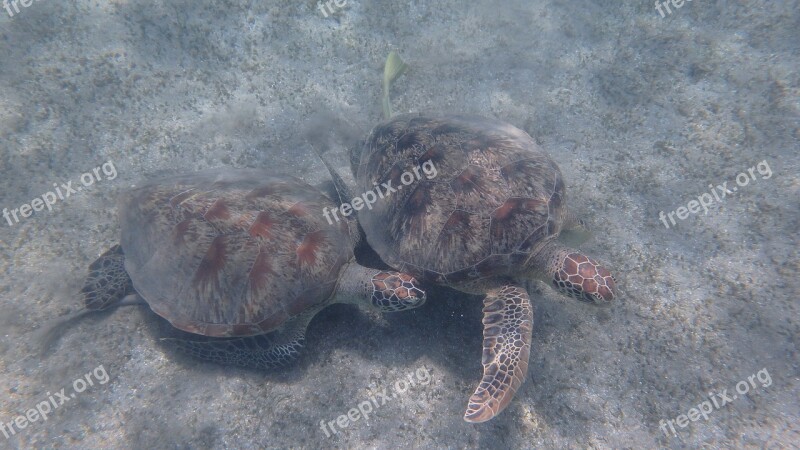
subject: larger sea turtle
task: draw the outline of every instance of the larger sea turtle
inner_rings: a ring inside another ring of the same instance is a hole
[[[341,302],[376,308],[382,312],[398,311],[423,305],[426,296],[411,275],[363,267],[355,262],[353,251],[358,234],[353,220],[330,223],[323,218],[323,210],[338,207],[331,196],[297,178],[251,169],[216,169],[151,181],[125,194],[120,202],[121,242],[91,264],[83,291],[87,309],[102,309],[113,304],[135,290],[156,313],[181,330],[213,339],[171,339],[179,348],[201,358],[225,364],[262,368],[282,365],[295,357],[303,344],[306,328],[314,314],[332,303]]]
[[[533,278],[543,279],[566,295],[594,304],[606,304],[615,297],[615,281],[608,270],[578,250],[564,246],[557,239],[563,227],[580,227],[581,222],[565,208],[565,189],[560,169],[528,134],[509,124],[489,118],[458,116],[432,116],[413,114],[396,117],[374,128],[363,145],[351,151],[351,167],[359,192],[379,190],[381,199],[357,213],[369,243],[390,267],[412,274],[424,282],[432,282],[452,287],[463,292],[485,294],[484,307],[483,378],[470,400],[464,417],[467,422],[483,422],[495,416],[507,406],[527,374],[534,311],[523,281]],[[435,168],[425,171],[427,177],[414,177],[426,166]]]

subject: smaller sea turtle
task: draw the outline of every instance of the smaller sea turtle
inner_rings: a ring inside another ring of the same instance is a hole
[[[355,262],[353,250],[359,236],[354,220],[330,223],[323,218],[324,208],[335,209],[339,205],[329,196],[299,179],[250,169],[216,169],[151,181],[125,194],[120,203],[121,241],[92,263],[83,290],[87,309],[96,310],[110,306],[135,290],[153,310],[178,329],[212,339],[169,339],[181,349],[200,358],[224,364],[263,368],[282,365],[294,358],[303,345],[306,327],[315,314],[332,303],[351,303],[388,312],[418,307],[425,302],[425,295],[414,278],[407,274],[363,267]]]
[[[497,415],[508,405],[525,378],[528,366],[533,320],[533,308],[524,285],[527,279],[541,279],[567,295],[591,304],[606,304],[615,297],[615,280],[607,269],[578,250],[565,246],[557,239],[564,228],[582,228],[582,222],[567,210],[565,186],[559,168],[527,133],[511,125],[494,119],[463,116],[433,116],[409,114],[396,117],[375,127],[361,148],[355,148],[351,154],[352,171],[358,188],[365,192],[379,187],[383,192],[380,200],[358,212],[358,218],[370,245],[387,264],[398,270],[412,274],[424,282],[438,283],[469,293],[484,294],[483,379],[469,400],[464,419],[469,422],[484,422]],[[427,177],[419,177],[422,168]]]

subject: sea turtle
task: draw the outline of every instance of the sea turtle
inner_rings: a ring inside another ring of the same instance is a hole
[[[357,214],[369,243],[388,265],[400,271],[412,274],[423,282],[439,283],[467,293],[485,294],[484,305],[483,378],[468,403],[464,419],[469,422],[484,422],[495,416],[507,406],[525,378],[528,366],[533,317],[533,310],[523,282],[532,278],[544,280],[566,295],[594,304],[606,304],[615,297],[615,280],[608,270],[578,250],[563,245],[557,239],[563,228],[581,228],[583,223],[566,209],[563,177],[555,162],[522,130],[498,120],[479,117],[408,114],[395,117],[375,127],[362,145],[351,150],[351,167],[359,192],[378,191],[381,198]],[[427,176],[419,176],[421,167]]]
[[[418,307],[425,302],[425,295],[414,278],[407,274],[363,267],[355,262],[353,250],[358,238],[353,221],[326,222],[324,210],[338,207],[333,197],[295,177],[274,175],[262,170],[224,168],[150,181],[126,193],[120,201],[121,241],[92,263],[83,290],[87,309],[96,310],[110,306],[135,290],[147,303],[151,309],[180,330],[211,338],[170,339],[182,350],[200,358],[224,364],[263,368],[283,365],[295,357],[302,346],[307,325],[315,314],[332,303],[351,303],[388,312]]]

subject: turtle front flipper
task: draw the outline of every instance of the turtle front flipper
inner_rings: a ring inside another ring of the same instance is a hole
[[[162,338],[161,341],[170,343],[179,351],[199,359],[223,365],[259,369],[270,369],[284,366],[294,361],[299,355],[305,343],[305,334],[309,323],[314,315],[323,308],[315,308],[285,323],[282,329],[269,334],[234,338],[210,338],[202,340],[197,340],[177,338]]]
[[[131,279],[124,266],[124,254],[121,245],[115,245],[103,254],[89,266],[89,272],[81,291],[84,296],[85,307],[89,310],[102,310],[120,301],[128,294],[133,292],[133,287]]]
[[[523,382],[527,372],[532,334],[533,312],[529,297],[524,288],[514,284],[509,284],[489,292],[484,300],[483,314],[484,334],[482,363],[483,367],[483,379],[470,399],[463,419],[468,422],[477,423],[488,421],[498,414],[509,404],[517,390]]]

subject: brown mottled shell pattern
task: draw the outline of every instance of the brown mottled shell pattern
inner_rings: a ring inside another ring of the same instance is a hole
[[[389,181],[394,188],[401,187],[400,176],[431,160],[438,173],[430,180],[426,176],[376,202],[372,210],[361,209],[359,218],[370,243],[388,264],[401,271],[407,271],[421,278],[447,284],[462,284],[483,278],[511,274],[545,243],[560,233],[564,217],[564,183],[558,167],[535,143],[528,134],[504,122],[480,117],[402,115],[374,128],[363,147],[360,156],[355,154],[353,172],[360,189],[366,191]]]
[[[352,252],[346,223],[329,225],[320,212],[325,207],[336,207],[335,203],[317,189],[296,178],[271,175],[265,171],[242,169],[214,169],[193,174],[152,181],[127,193],[121,201],[122,246],[125,253],[125,266],[138,293],[143,296],[154,311],[181,330],[215,337],[256,335],[271,331],[289,319],[316,305],[324,303],[332,296],[341,267],[352,258]]]

